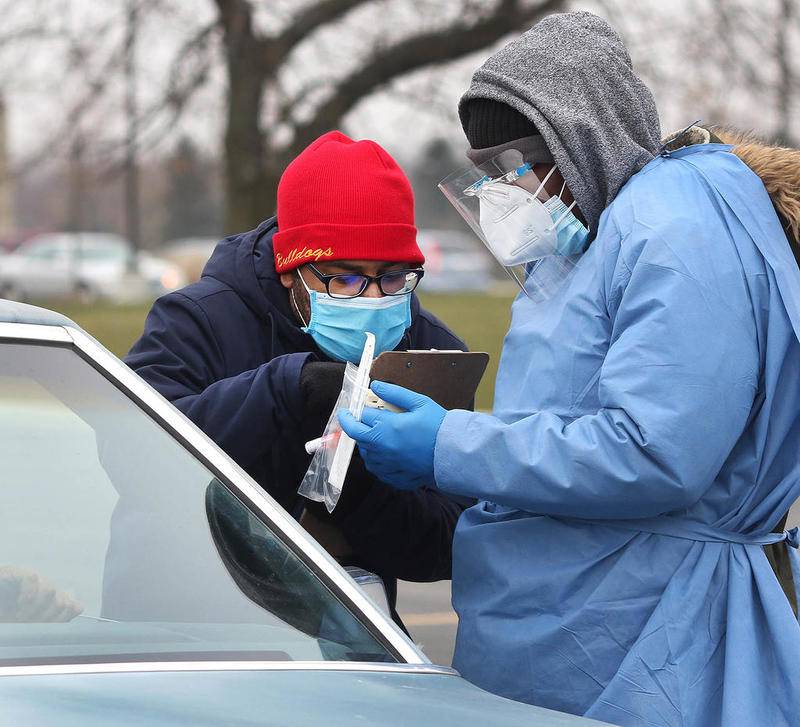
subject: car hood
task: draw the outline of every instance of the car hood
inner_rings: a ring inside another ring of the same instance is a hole
[[[459,677],[443,674],[370,671],[332,671],[296,670],[108,673],[10,676],[0,676],[0,726],[28,724],[90,727],[109,724],[146,726],[185,725],[208,727],[214,725],[304,727],[361,724],[365,725],[406,726],[468,727],[488,724],[533,727],[575,727],[601,724],[500,698],[474,687]]]

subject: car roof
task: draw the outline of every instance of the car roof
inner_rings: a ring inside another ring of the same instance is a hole
[[[80,328],[73,321],[62,315],[40,307],[8,300],[0,299],[0,322],[58,326],[68,326],[74,328]]]
[[[450,673],[424,673],[417,668],[386,664],[374,665],[345,662],[316,663],[279,662],[270,669],[238,669],[235,674],[215,669],[180,673],[167,666],[157,671],[140,667],[139,674],[114,672],[114,664],[106,671],[99,667],[97,673],[57,674],[46,673],[0,680],[0,697],[5,711],[17,717],[16,724],[56,724],[71,727],[100,727],[120,721],[120,714],[129,713],[130,721],[150,727],[164,727],[178,723],[256,727],[266,723],[287,725],[336,724],[379,724],[385,727],[416,725],[423,727],[472,727],[495,724],[516,727],[602,727],[603,723],[495,696]],[[59,698],[45,697],[55,693]]]

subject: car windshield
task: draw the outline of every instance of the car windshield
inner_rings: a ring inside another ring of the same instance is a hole
[[[0,350],[0,457],[4,467],[0,494],[0,666],[145,661],[279,661],[294,660],[397,661],[394,657],[294,552],[240,498],[158,424],[70,347],[2,342]]]

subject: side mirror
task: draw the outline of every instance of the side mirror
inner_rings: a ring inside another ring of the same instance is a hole
[[[391,615],[387,593],[383,580],[377,575],[356,566],[346,566],[345,570],[361,589],[367,597],[371,599],[376,607],[391,619]]]

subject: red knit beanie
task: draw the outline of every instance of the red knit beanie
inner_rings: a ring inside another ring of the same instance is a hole
[[[288,165],[279,182],[277,194],[278,231],[273,238],[276,272],[286,272],[306,263],[336,260],[374,260],[423,264],[425,259],[416,242],[413,193],[407,177],[387,152],[371,140],[354,141],[337,130],[319,137]]]

